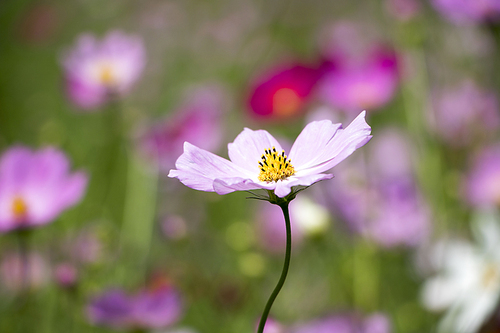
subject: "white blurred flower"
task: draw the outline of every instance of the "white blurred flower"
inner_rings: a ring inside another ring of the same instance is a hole
[[[426,281],[422,291],[422,302],[429,309],[434,311],[447,310],[439,326],[439,332],[471,333],[477,332],[482,324],[494,310],[500,295],[500,229],[498,212],[491,210],[484,210],[477,213],[473,221],[473,229],[475,244],[458,240],[448,240],[439,242],[432,251],[432,261],[438,271],[437,275]]]
[[[323,233],[328,228],[330,217],[327,209],[321,205],[317,204],[306,196],[296,197],[296,201],[290,207],[290,213],[293,217],[295,226],[304,234],[309,235],[314,235]]]

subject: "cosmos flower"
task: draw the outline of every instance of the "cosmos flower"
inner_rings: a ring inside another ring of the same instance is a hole
[[[351,114],[357,110],[362,109],[376,110],[382,107],[392,99],[397,89],[399,80],[398,76],[396,55],[392,50],[376,46],[362,59],[356,58],[344,53],[340,52],[332,60],[331,70],[325,73],[320,83],[318,88],[320,96],[334,107]]]
[[[145,49],[142,41],[139,37],[127,35],[119,31],[112,31],[106,35],[102,41],[98,41],[95,37],[89,34],[84,34],[79,37],[75,47],[64,55],[63,60],[64,73],[67,93],[70,100],[79,107],[83,109],[94,109],[100,107],[114,97],[123,95],[129,92],[142,73],[145,63]]]
[[[141,138],[140,143],[142,150],[149,156],[158,161],[162,170],[170,170],[174,165],[176,159],[182,152],[183,143],[187,141],[203,149],[210,150],[218,149],[222,140],[222,128],[223,108],[224,100],[222,91],[216,87],[206,87],[197,89],[189,94],[183,104],[174,114],[148,130]]]
[[[500,204],[500,146],[497,145],[485,148],[475,157],[472,168],[466,178],[466,182],[465,186],[466,190],[466,196],[468,200],[473,206],[482,207],[494,206]]]
[[[431,261],[437,271],[436,275],[425,282],[422,292],[422,301],[427,308],[434,311],[447,310],[440,323],[439,332],[476,333],[481,325],[490,315],[494,311],[500,295],[500,232],[498,211],[490,210],[477,211],[473,224],[473,230],[476,242],[472,243],[462,240],[444,240],[438,243],[431,251]]]
[[[37,151],[33,151],[26,147],[16,146],[6,151],[0,159],[0,232],[29,228],[43,225],[51,222],[64,210],[74,205],[80,201],[85,191],[87,183],[87,176],[82,172],[70,173],[68,159],[62,152],[54,148],[47,148]]]
[[[430,2],[438,12],[450,21],[456,24],[466,24],[477,23],[485,21],[492,21],[497,20],[500,16],[500,2],[497,0],[434,0]]]
[[[324,62],[322,66],[324,73],[318,85],[318,97],[335,109],[341,111],[350,116],[357,114],[357,110],[368,109],[372,112],[383,107],[392,100],[399,83],[398,58],[393,48],[373,35],[375,29],[366,27],[358,22],[346,21],[339,21],[334,25],[325,29],[320,45]]]
[[[97,325],[105,326],[113,328],[130,330],[139,329],[158,329],[173,325],[180,318],[182,311],[182,304],[179,293],[172,286],[162,286],[153,290],[144,290],[135,295],[128,295],[120,289],[109,290],[92,300],[87,308],[88,316],[91,322]]]
[[[289,118],[297,115],[302,112],[312,93],[314,88],[322,73],[321,69],[317,69],[300,64],[295,64],[288,67],[273,70],[257,79],[250,91],[249,106],[253,116],[260,118],[277,119]]]
[[[176,163],[176,169],[170,170],[169,177],[177,178],[185,185],[197,190],[226,194],[234,191],[262,189],[273,191],[275,195],[281,198],[285,197],[291,193],[293,186],[308,186],[325,179],[331,179],[334,175],[322,173],[338,164],[357,149],[367,143],[371,138],[371,129],[365,120],[364,110],[349,126],[343,129],[341,124],[334,124],[328,120],[313,122],[308,124],[297,138],[287,156],[278,141],[265,130],[259,130],[255,131],[245,128],[228,147],[230,161],[195,146],[187,142],[184,145],[184,152],[178,159]]]

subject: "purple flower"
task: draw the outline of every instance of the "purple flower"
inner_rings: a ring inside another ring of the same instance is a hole
[[[110,290],[91,301],[90,305],[88,307],[88,315],[90,319],[94,324],[107,326],[115,328],[125,328],[131,326],[133,322],[132,313],[133,315],[133,305],[130,298],[121,290]]]
[[[430,1],[437,11],[438,11],[450,21],[457,24],[467,24],[484,21],[490,21],[497,20],[500,16],[500,2],[497,0],[435,0]]]
[[[401,245],[414,246],[425,240],[428,234],[430,225],[430,212],[418,190],[412,175],[410,156],[411,148],[403,135],[392,129],[381,133],[370,147],[369,161],[359,161],[342,166],[346,169],[342,171],[336,179],[337,184],[327,187],[330,199],[330,205],[335,214],[340,215],[354,231],[362,234],[383,246],[390,247]]]
[[[121,96],[129,92],[142,73],[145,63],[145,49],[142,41],[139,37],[127,35],[119,31],[112,31],[106,35],[102,41],[98,41],[95,37],[89,34],[84,34],[79,37],[75,47],[64,55],[63,63],[67,94],[70,100],[82,109],[95,109],[109,101],[111,97]]]
[[[334,175],[322,173],[335,166],[357,149],[367,143],[371,138],[371,129],[365,121],[364,111],[344,130],[341,124],[335,124],[327,120],[309,123],[303,130],[294,143],[287,157],[277,140],[264,130],[255,131],[245,128],[228,147],[230,161],[199,148],[187,142],[184,145],[184,152],[176,162],[176,170],[171,170],[168,176],[177,178],[185,185],[194,189],[225,194],[235,191],[244,190],[265,189],[273,192],[279,197],[284,197],[288,195],[294,186],[308,186],[319,181],[332,178]]]
[[[81,200],[87,186],[87,176],[82,172],[70,173],[68,159],[62,152],[54,148],[47,148],[37,151],[33,151],[26,147],[16,146],[6,151],[0,159],[0,231],[5,232],[18,229],[27,228],[43,225],[53,221],[62,211],[74,205]]]
[[[136,295],[130,296],[119,290],[110,290],[91,301],[87,309],[89,319],[95,324],[115,328],[132,330],[135,329],[157,329],[166,327],[175,323],[180,317],[182,313],[182,306],[180,296],[176,290],[169,286],[164,286],[154,290],[145,290],[140,292]]]
[[[492,206],[500,204],[500,146],[496,145],[485,149],[474,159],[472,168],[467,177],[466,182],[466,195],[469,202],[475,206]]]
[[[340,333],[391,333],[391,326],[387,317],[381,314],[375,314],[363,320],[355,315],[336,315],[321,319],[297,326],[290,332],[295,333],[333,333],[331,332]]]
[[[187,141],[203,149],[212,150],[217,149],[220,145],[222,138],[222,132],[221,123],[222,119],[223,99],[222,92],[212,87],[199,89],[190,94],[187,100],[175,114],[151,129],[141,139],[141,146],[147,155],[151,156],[159,161],[162,170],[170,170],[174,165],[176,159],[182,152],[183,143]]]
[[[434,118],[431,125],[439,136],[450,145],[457,146],[464,146],[483,136],[494,134],[500,126],[500,120],[498,102],[493,92],[483,91],[470,81],[465,81],[458,88],[446,90],[438,94],[434,101]]]
[[[277,119],[289,118],[300,114],[303,110],[310,97],[317,82],[322,74],[321,70],[300,64],[294,64],[286,67],[273,70],[258,78],[251,89],[249,104],[252,115],[260,118]]]

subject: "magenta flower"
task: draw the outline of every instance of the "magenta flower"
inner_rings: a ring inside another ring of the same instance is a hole
[[[62,152],[54,148],[47,148],[37,151],[32,151],[27,147],[18,146],[10,149],[0,158],[0,232],[2,232],[39,226],[52,222],[62,211],[74,205],[80,201],[85,191],[87,183],[87,176],[82,172],[70,173],[68,159]]]
[[[278,141],[265,130],[259,130],[255,131],[245,128],[228,147],[230,161],[199,148],[187,142],[184,145],[184,152],[176,162],[177,169],[170,170],[169,177],[177,178],[185,185],[197,190],[215,192],[219,194],[226,194],[234,191],[262,189],[273,191],[275,195],[281,198],[287,197],[295,186],[309,186],[316,182],[332,178],[333,175],[323,173],[338,164],[357,149],[367,143],[371,138],[371,128],[365,121],[364,111],[344,130],[341,124],[334,124],[327,120],[312,122],[306,126],[296,140],[287,156]]]
[[[468,145],[481,138],[494,135],[500,126],[500,121],[498,101],[494,93],[480,89],[473,83],[469,81],[465,81],[455,88],[442,91],[436,97],[433,104],[434,116],[431,120],[431,126],[435,128],[435,132],[447,143],[453,146],[461,146]]]
[[[474,159],[472,168],[467,177],[466,182],[466,195],[469,202],[476,207],[491,206],[500,205],[500,146],[493,146],[485,149]]]
[[[188,101],[184,103],[174,115],[166,119],[148,131],[141,139],[141,147],[147,155],[158,161],[162,170],[170,170],[174,165],[177,158],[182,152],[183,143],[187,141],[203,149],[211,150],[218,149],[222,140],[222,130],[221,126],[223,114],[223,97],[220,90],[212,88],[200,89],[189,95]]]
[[[500,16],[500,2],[497,0],[433,0],[431,2],[435,9],[450,21],[457,24],[467,24],[485,21],[492,21],[497,20]]]
[[[288,67],[274,70],[258,78],[251,89],[249,104],[252,115],[262,118],[277,119],[289,118],[297,115],[302,112],[312,93],[314,88],[322,73],[321,70],[299,64],[295,64]]]
[[[79,37],[75,47],[64,55],[63,63],[67,94],[70,100],[82,109],[95,109],[108,102],[111,98],[127,94],[142,74],[145,63],[145,49],[142,41],[139,37],[127,35],[119,31],[114,31],[107,34],[102,41],[98,41],[95,37],[89,34],[84,34]]]
[[[130,330],[139,329],[158,329],[167,327],[172,325],[179,320],[182,313],[182,302],[179,294],[175,289],[170,286],[164,286],[155,290],[145,290],[135,295],[130,296],[120,290],[112,290],[108,291],[91,301],[87,309],[88,316],[92,323],[113,328]]]
[[[330,71],[326,72],[318,87],[320,96],[334,107],[348,113],[355,112],[360,109],[376,109],[380,108],[389,102],[393,97],[398,86],[398,80],[397,61],[395,53],[391,50],[387,48],[376,46],[363,57],[355,56],[349,50],[339,50],[328,60],[332,62]]]

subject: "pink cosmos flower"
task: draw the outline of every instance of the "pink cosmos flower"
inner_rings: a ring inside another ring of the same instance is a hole
[[[273,70],[257,79],[252,88],[249,101],[249,106],[253,116],[272,119],[281,119],[293,117],[301,113],[310,97],[314,87],[321,76],[321,70],[310,67],[300,64],[294,64],[288,67]]]
[[[273,191],[275,195],[282,198],[292,194],[292,188],[296,186],[309,186],[321,180],[331,179],[334,175],[322,173],[335,166],[371,139],[371,129],[365,120],[365,110],[344,130],[341,124],[334,124],[328,120],[311,122],[303,130],[297,138],[287,156],[278,141],[265,130],[259,130],[255,131],[245,128],[228,147],[230,161],[195,146],[187,142],[184,145],[184,152],[178,159],[176,163],[176,169],[171,170],[168,176],[179,179],[183,184],[197,190],[215,192],[219,194],[226,194],[234,191],[262,189]]]
[[[373,111],[382,107],[393,98],[399,83],[398,62],[397,55],[393,48],[379,41],[376,36],[371,35],[372,31],[356,22],[342,21],[325,31],[324,41],[321,43],[322,51],[325,61],[323,65],[324,74],[318,85],[318,96],[332,106],[348,114],[357,114],[357,110],[368,109]]]
[[[325,74],[319,86],[319,92],[323,99],[333,106],[346,112],[351,113],[356,110],[367,108],[372,109],[376,109],[380,108],[389,102],[393,97],[398,86],[398,80],[397,62],[395,53],[390,49],[376,46],[365,57],[361,59],[353,57],[351,55],[340,52],[332,59],[331,70]]]
[[[204,149],[211,150],[218,149],[222,140],[222,130],[221,126],[223,114],[224,103],[223,92],[215,87],[208,87],[198,89],[189,95],[186,101],[173,116],[169,117],[152,128],[141,138],[141,147],[147,155],[158,161],[162,170],[170,170],[174,165],[176,159],[182,152],[183,143],[186,141],[190,142]]]
[[[457,24],[467,24],[490,20],[497,20],[500,16],[500,2],[497,0],[433,0],[431,2],[435,9],[438,11],[450,21]]]
[[[82,109],[95,109],[109,101],[111,97],[122,96],[129,92],[142,73],[145,63],[145,49],[142,41],[139,37],[127,35],[119,31],[114,31],[107,34],[102,41],[98,41],[95,37],[89,34],[84,34],[79,37],[75,47],[64,55],[63,63],[67,94],[70,100]]]
[[[16,146],[4,153],[0,160],[0,232],[5,232],[13,230],[40,226],[51,222],[64,210],[74,205],[81,200],[87,186],[87,176],[82,172],[70,173],[68,159],[62,152],[54,148],[47,148],[37,151],[33,151],[26,147]]]

